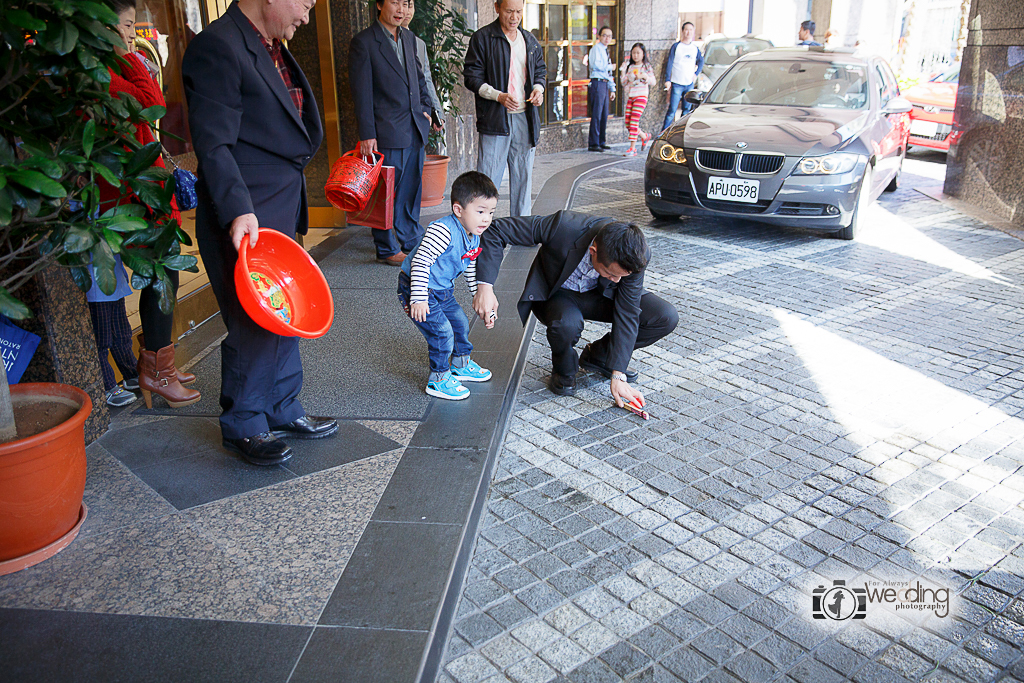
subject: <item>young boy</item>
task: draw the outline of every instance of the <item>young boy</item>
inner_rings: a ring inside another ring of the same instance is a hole
[[[497,205],[498,191],[492,181],[482,173],[471,171],[458,177],[453,183],[451,197],[453,213],[429,225],[419,243],[403,262],[399,280],[398,294],[403,307],[427,340],[429,353],[430,375],[425,391],[429,395],[448,400],[463,400],[471,393],[461,382],[483,382],[491,379],[491,373],[470,359],[472,347],[468,339],[469,321],[454,296],[454,282],[463,271],[470,291],[476,293],[476,258],[480,251],[480,236],[490,225]],[[486,326],[493,327],[493,316]]]

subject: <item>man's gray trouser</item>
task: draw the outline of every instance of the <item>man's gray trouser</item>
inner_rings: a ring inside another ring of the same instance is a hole
[[[480,143],[477,170],[486,175],[500,188],[506,165],[509,169],[510,191],[510,216],[531,216],[532,196],[532,172],[535,148],[530,145],[527,116],[524,112],[517,114],[510,114],[511,130],[509,136],[480,135]]]

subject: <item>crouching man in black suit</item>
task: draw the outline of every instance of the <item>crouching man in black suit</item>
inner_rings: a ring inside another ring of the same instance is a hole
[[[477,267],[478,290],[474,300],[474,310],[484,321],[498,305],[493,289],[507,245],[540,246],[517,307],[524,325],[531,311],[547,326],[547,336],[552,352],[551,390],[558,395],[574,395],[579,365],[610,378],[610,391],[619,406],[636,398],[642,403],[643,395],[628,384],[638,376],[628,366],[633,350],[653,344],[674,330],[678,323],[678,313],[670,303],[643,289],[644,272],[650,258],[650,250],[640,228],[633,224],[562,210],[550,216],[532,216],[495,219],[482,237],[482,250]],[[610,332],[577,355],[575,349],[588,319],[613,324]]]

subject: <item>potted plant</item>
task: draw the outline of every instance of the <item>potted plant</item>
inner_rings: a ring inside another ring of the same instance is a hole
[[[0,7],[0,313],[15,320],[32,317],[32,311],[15,297],[16,290],[45,268],[68,267],[76,284],[85,291],[91,286],[90,262],[102,291],[115,290],[115,253],[133,270],[132,285],[138,289],[153,284],[161,296],[161,308],[169,312],[174,305],[167,270],[196,270],[196,258],[180,254],[180,243],[191,243],[176,221],[170,220],[173,179],[164,169],[152,167],[161,150],[159,142],[141,146],[134,137],[136,122],[155,123],[165,112],[161,106],[145,109],[130,97],[119,99],[109,94],[110,68],[118,68],[113,46],[125,46],[113,28],[118,18],[104,3],[87,0],[11,0]],[[72,541],[84,517],[85,450],[83,425],[92,408],[89,397],[78,388],[57,384],[8,385],[5,366],[0,362],[0,546],[0,575],[44,560]],[[98,183],[101,178],[134,202],[101,211]]]
[[[435,88],[447,120],[452,121],[460,115],[460,109],[453,94],[461,80],[462,66],[465,54],[466,42],[473,32],[468,26],[463,15],[454,10],[443,0],[420,0],[416,6],[416,12],[409,29],[416,35],[422,37],[426,45]],[[450,159],[443,153],[445,148],[445,131],[431,131],[427,146],[428,152],[423,171],[421,207],[437,206],[442,202],[447,180],[447,170]]]

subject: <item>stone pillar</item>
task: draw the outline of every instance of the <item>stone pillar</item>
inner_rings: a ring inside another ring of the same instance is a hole
[[[338,125],[340,129],[341,148],[346,151],[354,148],[359,141],[349,80],[349,51],[352,38],[376,19],[376,9],[374,5],[373,19],[370,15],[370,3],[359,0],[349,0],[345,2],[330,2],[330,19],[337,84],[338,110]]]
[[[329,85],[323,82],[320,65],[319,32],[328,28],[318,25],[317,12],[311,11],[309,17],[309,24],[298,29],[293,38],[289,41],[288,48],[299,64],[311,87],[325,130],[325,140],[306,167],[307,195],[310,207],[329,207],[324,190],[333,159],[329,157],[327,139],[328,127],[332,120],[326,115],[324,86]],[[318,224],[314,227],[326,227]]]
[[[825,36],[832,24],[832,0],[812,0],[809,18],[815,22],[816,26],[814,40],[823,44],[825,43]]]
[[[1024,0],[973,0],[970,12],[968,40],[963,56],[950,150],[948,154],[944,189],[945,193],[977,206],[1017,225],[1024,225],[1024,85],[1024,14]]]
[[[15,321],[16,325],[41,337],[41,341],[29,365],[21,379],[22,383],[42,382],[61,383],[76,386],[89,394],[94,409],[85,424],[86,443],[90,443],[103,434],[109,425],[109,417],[90,314],[84,293],[75,285],[68,269],[52,265],[16,291],[16,295],[35,313],[33,318],[23,321]]]

